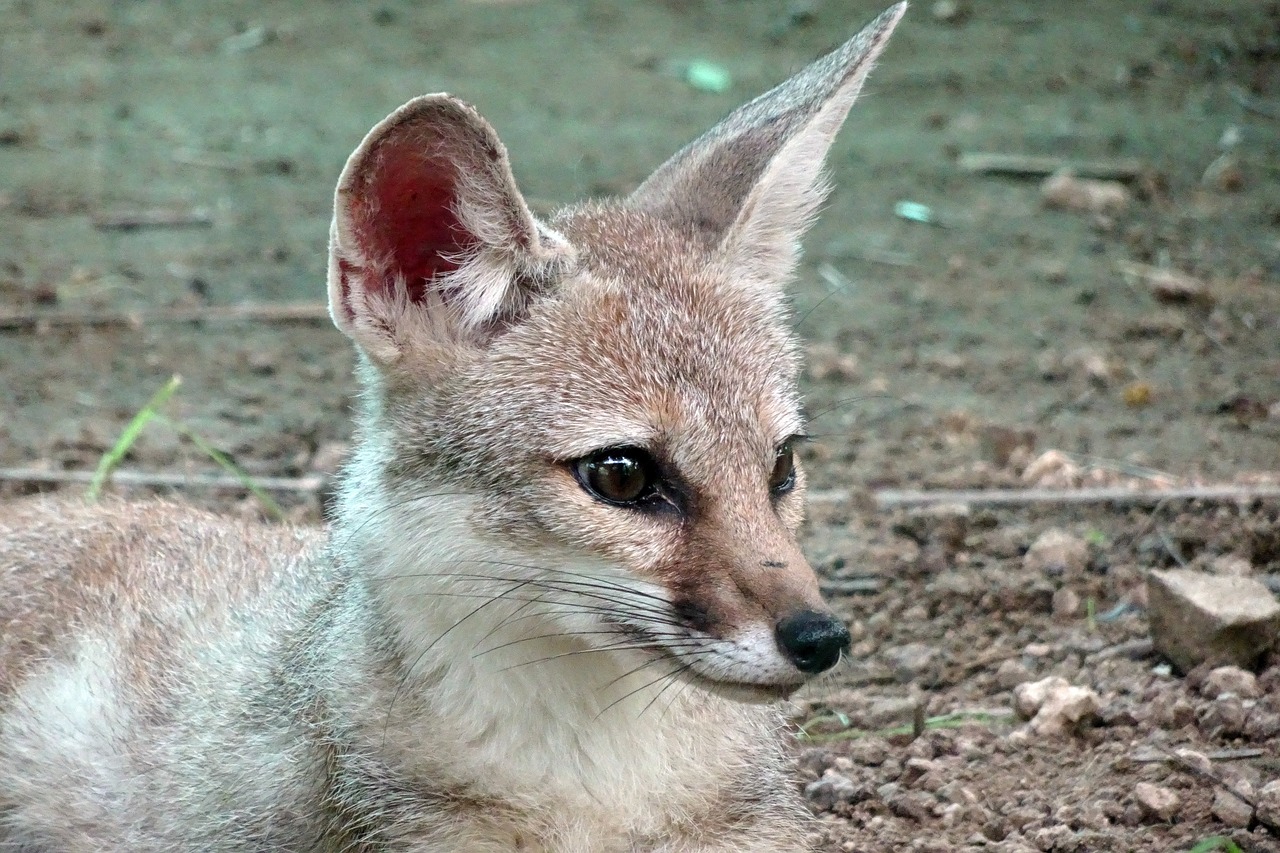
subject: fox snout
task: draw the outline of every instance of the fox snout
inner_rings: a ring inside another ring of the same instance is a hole
[[[802,610],[778,621],[775,627],[775,635],[778,646],[796,668],[807,675],[815,675],[832,668],[849,649],[851,644],[850,634],[844,623],[832,614],[810,610]]]

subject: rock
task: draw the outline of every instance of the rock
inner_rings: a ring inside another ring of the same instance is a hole
[[[1198,716],[1199,727],[1205,732],[1216,737],[1233,737],[1243,734],[1246,725],[1247,711],[1241,699],[1231,694],[1225,694],[1202,708]]]
[[[1045,178],[1040,188],[1042,201],[1047,208],[1089,213],[1118,213],[1127,208],[1131,200],[1131,193],[1122,183],[1115,181],[1079,178],[1067,172],[1060,172]]]
[[[1083,470],[1080,465],[1060,450],[1048,450],[1031,461],[1023,471],[1022,478],[1028,484],[1042,488],[1070,488],[1079,486],[1083,478]]]
[[[1030,547],[1023,559],[1023,567],[1027,570],[1054,576],[1079,577],[1085,573],[1089,559],[1088,545],[1084,540],[1057,528],[1052,528],[1041,535]]]
[[[1210,575],[1188,570],[1177,569],[1165,571],[1152,570],[1147,577],[1148,612],[1152,639],[1156,650],[1166,657],[1184,673],[1203,663],[1230,665],[1248,669],[1254,668],[1263,654],[1275,644],[1280,631],[1280,605],[1264,584],[1252,578]]]
[[[1151,268],[1144,273],[1147,284],[1156,300],[1166,304],[1183,304],[1198,305],[1208,308],[1214,304],[1214,298],[1203,281],[1192,276],[1173,270],[1158,268]]]
[[[1280,827],[1280,779],[1272,781],[1261,787],[1256,796],[1257,808],[1257,817],[1259,821],[1274,829]]]
[[[1040,736],[1055,737],[1064,735],[1074,730],[1082,723],[1095,717],[1101,705],[1098,695],[1089,688],[1074,686],[1061,677],[1051,676],[1040,681],[1021,684],[1014,689],[1016,711],[1024,717],[1030,717],[1029,732]]]
[[[1248,827],[1253,817],[1253,807],[1236,796],[1224,790],[1219,790],[1215,796],[1211,808],[1212,814],[1223,823],[1231,827],[1242,828]]]
[[[1033,674],[1030,668],[1017,659],[1008,659],[1000,663],[995,674],[996,682],[1002,689],[1011,689],[1024,682],[1028,681]]]
[[[1235,666],[1217,667],[1207,674],[1200,686],[1200,691],[1206,698],[1215,699],[1227,693],[1233,694],[1242,699],[1256,699],[1262,695],[1257,678],[1254,674]]]
[[[1266,741],[1280,735],[1280,714],[1268,710],[1262,707],[1254,707],[1249,713],[1244,726],[1243,733],[1245,737],[1253,741]]]
[[[1213,768],[1211,760],[1203,753],[1185,748],[1175,749],[1175,754],[1195,770],[1203,774],[1212,774]]]
[[[866,788],[855,784],[852,780],[833,769],[827,769],[821,778],[807,785],[804,790],[804,795],[817,811],[830,811],[841,805],[850,805],[870,798],[871,794]]]
[[[1139,782],[1134,789],[1134,796],[1144,817],[1149,820],[1153,819],[1162,822],[1169,822],[1177,812],[1180,806],[1180,800],[1177,794],[1171,789],[1145,782]]]
[[[1245,577],[1253,575],[1253,567],[1248,559],[1232,554],[1227,554],[1219,556],[1212,560],[1208,568],[1212,574]]]
[[[867,737],[851,741],[848,748],[848,757],[858,764],[865,766],[879,766],[885,761],[888,755],[888,750],[884,741],[878,738]]]
[[[1066,679],[1058,676],[1051,676],[1039,681],[1021,683],[1014,687],[1015,711],[1026,720],[1035,716],[1046,700],[1050,692],[1070,686]]]
[[[1057,619],[1068,620],[1073,619],[1078,615],[1082,603],[1079,594],[1067,586],[1055,591],[1052,600],[1052,613]]]
[[[909,643],[884,649],[882,654],[899,683],[919,682],[924,686],[930,686],[937,678],[938,648],[926,643]]]

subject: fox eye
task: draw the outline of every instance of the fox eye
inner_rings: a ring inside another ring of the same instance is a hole
[[[572,463],[573,471],[580,485],[594,497],[606,503],[625,506],[640,503],[657,496],[658,468],[647,452],[637,448],[625,447],[599,450]]]
[[[773,467],[768,481],[771,494],[779,496],[788,492],[794,487],[796,475],[793,440],[789,439],[777,448],[777,450]]]

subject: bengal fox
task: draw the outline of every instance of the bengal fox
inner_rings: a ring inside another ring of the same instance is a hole
[[[171,503],[85,505],[43,500],[0,507],[0,849],[19,851],[418,851],[422,853],[739,853],[806,850],[809,829],[790,772],[777,701],[840,660],[850,635],[825,604],[796,540],[805,478],[794,451],[805,432],[797,392],[798,356],[783,295],[805,229],[824,195],[823,157],[906,5],[899,3],[830,55],[743,107],[670,159],[626,199],[575,205],[539,222],[520,196],[498,135],[470,105],[444,94],[415,98],[375,127],[350,158],[337,186],[327,279],[333,320],[357,347],[363,395],[356,440],[327,532],[228,521]]]

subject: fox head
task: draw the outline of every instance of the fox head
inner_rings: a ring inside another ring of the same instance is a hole
[[[813,572],[796,543],[806,477],[795,455],[805,431],[797,389],[798,355],[783,290],[796,265],[800,239],[826,192],[823,158],[906,5],[899,3],[834,52],[735,112],[661,166],[629,198],[573,206],[539,222],[516,187],[504,145],[474,108],[446,94],[415,98],[374,128],[348,161],[337,189],[328,269],[332,318],[360,352],[366,401],[361,450],[339,512],[338,531],[381,530],[362,539],[367,549],[398,547],[394,571],[413,575],[420,564],[476,598],[506,599],[586,647],[656,656],[696,683],[754,696],[784,695],[836,663],[849,644],[849,633],[822,601]],[[464,514],[467,546],[445,531],[443,512]],[[403,608],[425,607],[423,595]]]

